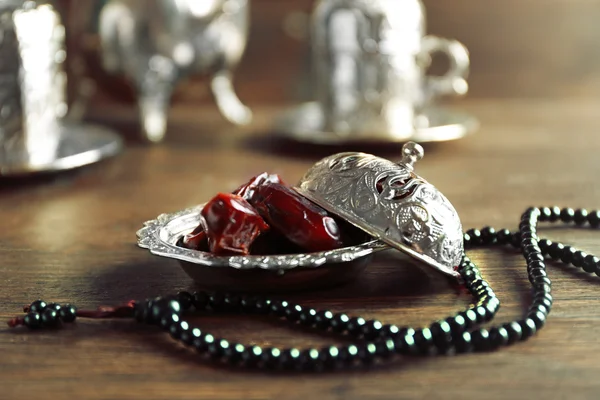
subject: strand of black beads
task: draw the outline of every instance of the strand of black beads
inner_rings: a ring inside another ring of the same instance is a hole
[[[600,275],[600,259],[569,246],[539,238],[537,234],[537,222],[562,222],[580,225],[588,224],[594,228],[600,227],[600,211],[589,212],[584,209],[533,207],[523,212],[518,233],[503,229],[497,231],[490,227],[468,230],[464,236],[465,248],[487,245],[511,245],[520,250],[526,260],[528,276],[533,289],[533,300],[523,319],[486,329],[477,326],[492,319],[499,307],[499,301],[487,282],[483,279],[476,265],[465,255],[458,268],[466,287],[477,300],[464,311],[420,329],[381,324],[378,320],[367,320],[325,310],[316,310],[287,302],[217,293],[198,292],[193,295],[183,291],[174,297],[158,298],[135,303],[133,314],[138,321],[158,325],[170,333],[173,338],[216,360],[232,364],[270,369],[319,370],[359,364],[366,364],[398,354],[406,355],[462,353],[470,351],[487,351],[528,339],[543,327],[552,306],[551,282],[546,273],[545,259],[549,258],[582,268],[586,271]],[[285,318],[292,322],[345,334],[361,341],[349,345],[302,349],[265,348],[234,343],[205,332],[182,319],[182,313],[192,307],[198,310],[247,312]],[[44,302],[35,302],[28,308],[41,312],[48,308]]]

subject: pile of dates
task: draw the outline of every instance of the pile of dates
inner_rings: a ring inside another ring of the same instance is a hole
[[[196,229],[183,237],[179,244],[183,247],[194,250],[207,251],[217,255],[259,255],[325,251],[364,242],[368,236],[353,226],[330,215],[326,211],[287,186],[278,175],[262,173],[240,187],[232,193],[219,193],[205,205],[201,212],[201,223]]]

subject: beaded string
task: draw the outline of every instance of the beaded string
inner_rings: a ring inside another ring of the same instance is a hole
[[[398,355],[442,355],[489,351],[529,339],[543,327],[552,306],[551,281],[547,275],[545,258],[569,264],[600,276],[600,259],[575,248],[537,237],[537,222],[556,222],[573,223],[579,226],[588,225],[594,228],[600,227],[600,211],[588,212],[584,209],[533,207],[523,212],[518,232],[511,232],[507,229],[496,230],[490,227],[468,230],[464,235],[465,249],[486,245],[510,245],[521,250],[527,264],[528,277],[533,289],[533,301],[522,319],[489,328],[480,328],[480,324],[491,321],[500,307],[499,300],[474,263],[464,254],[458,269],[466,287],[475,299],[465,310],[423,328],[402,327],[324,310],[319,310],[284,301],[222,293],[197,292],[193,293],[181,292],[176,295],[129,303],[119,307],[102,307],[94,311],[76,310],[75,306],[51,304],[38,300],[25,308],[26,316],[11,319],[8,323],[11,327],[23,325],[31,329],[53,327],[72,322],[78,317],[98,318],[133,317],[139,322],[158,326],[177,340],[216,361],[247,367],[284,370],[322,370],[368,364]],[[248,313],[266,315],[316,329],[335,332],[357,340],[353,344],[302,349],[250,346],[217,337],[186,321],[183,317],[184,313],[192,309],[200,311]]]

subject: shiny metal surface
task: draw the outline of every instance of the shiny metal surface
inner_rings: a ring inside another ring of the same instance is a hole
[[[337,146],[341,145],[366,143],[373,144],[403,143],[407,141],[405,135],[395,135],[390,131],[366,130],[360,133],[348,135],[326,130],[323,110],[318,102],[307,102],[291,108],[285,112],[275,121],[273,129],[277,134],[284,138],[303,143]],[[408,139],[423,143],[432,142],[457,140],[475,132],[479,126],[478,120],[467,113],[447,109],[440,107],[426,107],[414,121],[415,127]]]
[[[0,176],[11,176],[69,169],[88,164],[117,153],[121,148],[121,139],[108,130],[92,126],[65,124],[64,119],[68,112],[66,97],[66,75],[62,67],[67,54],[64,49],[65,31],[58,14],[51,5],[39,5],[33,1],[0,3]]]
[[[403,146],[402,160],[398,163],[368,154],[352,152],[336,154],[325,158],[314,165],[301,180],[295,189],[303,195],[330,212],[339,216],[373,236],[398,249],[418,260],[446,274],[459,278],[460,276],[456,269],[464,252],[462,227],[458,214],[447,198],[432,185],[413,172],[414,164],[423,157],[423,148],[412,141]]]
[[[164,138],[171,95],[176,85],[188,76],[198,73],[212,73],[211,89],[221,113],[230,121],[236,124],[245,124],[251,121],[252,113],[237,97],[232,85],[232,71],[240,60],[246,47],[249,21],[248,16],[249,0],[92,0],[72,2],[73,14],[77,16],[77,21],[73,21],[73,30],[83,43],[81,48],[97,53],[105,70],[115,75],[123,76],[132,82],[137,92],[138,104],[144,137],[152,142],[159,142]]]
[[[119,135],[110,130],[100,126],[77,124],[61,124],[58,128],[58,136],[57,145],[53,155],[42,162],[37,159],[32,159],[30,153],[26,151],[24,146],[15,146],[15,150],[5,151],[0,151],[0,177],[12,177],[69,170],[91,164],[120,153],[123,147],[123,142]]]
[[[417,118],[438,97],[444,95],[464,95],[468,89],[466,79],[469,69],[469,57],[466,49],[460,42],[434,36],[425,36],[425,19],[424,8],[419,0],[317,0],[312,16],[311,41],[314,63],[316,100],[323,109],[323,130],[333,132],[341,136],[388,135],[396,140],[409,139],[413,135]],[[439,52],[446,54],[450,61],[450,68],[444,76],[426,76],[425,72],[431,61],[431,54]]]
[[[230,290],[238,288],[244,290],[268,290],[315,287],[340,283],[353,277],[367,265],[371,255],[388,247],[382,242],[373,240],[354,246],[322,252],[265,256],[258,255],[242,256],[217,256],[207,252],[191,250],[177,246],[177,242],[186,234],[195,229],[200,223],[200,211],[204,205],[194,207],[170,214],[162,214],[155,219],[145,222],[144,227],[137,232],[138,245],[149,250],[153,254],[163,257],[179,260],[186,273],[203,286],[220,287]]]

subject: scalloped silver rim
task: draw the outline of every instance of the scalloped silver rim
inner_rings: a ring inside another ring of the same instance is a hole
[[[366,256],[378,251],[389,249],[388,245],[379,240],[372,240],[359,245],[320,252],[265,256],[260,255],[238,256],[217,256],[207,252],[190,250],[175,245],[181,235],[170,235],[174,226],[179,230],[190,232],[194,227],[191,222],[200,215],[200,211],[204,204],[169,214],[162,214],[153,220],[146,221],[143,228],[137,231],[138,246],[147,249],[154,255],[178,260],[200,265],[214,267],[228,267],[239,269],[289,270],[296,268],[316,268],[328,263],[336,263],[349,262]]]

